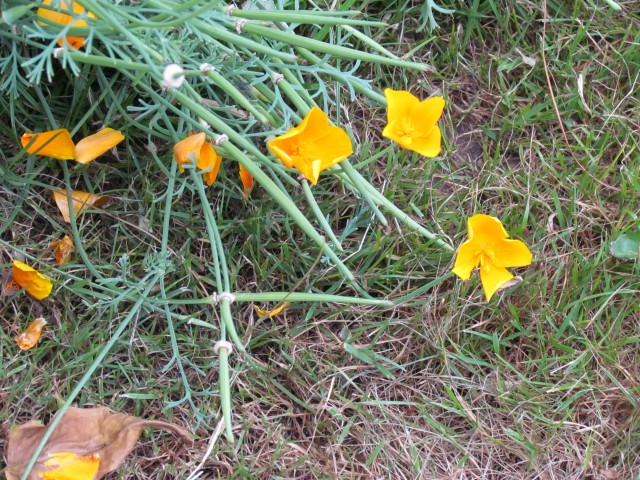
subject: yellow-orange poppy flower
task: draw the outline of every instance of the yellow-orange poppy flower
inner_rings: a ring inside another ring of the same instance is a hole
[[[480,268],[480,276],[487,302],[502,287],[514,277],[506,268],[528,266],[532,260],[532,254],[524,242],[517,240],[508,240],[509,235],[498,218],[483,214],[478,214],[468,218],[468,238],[458,249],[454,267],[452,271],[463,280],[468,280],[473,269]]]
[[[26,147],[35,137],[35,141],[27,148],[27,152],[31,154],[35,154],[49,157],[61,160],[72,160],[74,157],[75,146],[69,132],[66,128],[59,129],[38,133],[33,133],[27,132],[22,135],[21,140],[22,147]]]
[[[70,0],[54,0],[43,0],[41,6],[37,11],[37,17],[48,20],[49,22],[63,26],[69,25],[73,27],[86,27],[87,23],[85,19],[76,20],[76,18],[82,15],[86,12],[86,16],[90,18],[97,18],[92,12],[88,12],[77,2]],[[84,37],[78,36],[66,36],[67,43],[76,49],[82,48],[85,43]],[[57,42],[60,47],[64,46],[63,38],[59,38]],[[48,23],[40,21],[41,26]],[[55,5],[60,7],[56,9]]]
[[[215,151],[211,143],[205,141],[206,137],[205,132],[191,135],[175,144],[174,149],[174,158],[179,166],[180,172],[184,172],[183,164],[191,164],[195,159],[197,168],[203,170],[209,168],[210,170],[204,173],[203,177],[208,186],[212,185],[217,177],[220,167],[222,159]]]
[[[317,184],[321,172],[340,162],[353,153],[351,141],[346,133],[342,128],[330,125],[327,115],[317,107],[313,107],[301,123],[284,134],[268,142],[268,146],[284,165],[290,168],[294,167],[313,184]]]
[[[247,199],[253,186],[254,180],[252,176],[249,171],[244,168],[242,164],[238,164],[239,166],[239,173],[241,181],[243,185],[244,195]]]
[[[12,269],[13,273],[13,279],[21,288],[25,288],[27,293],[38,300],[42,300],[50,295],[53,287],[51,280],[47,277],[28,265],[18,260],[14,260]]]
[[[435,157],[441,152],[441,132],[436,123],[441,116],[445,105],[445,100],[440,97],[433,97],[423,101],[406,91],[397,91],[387,88],[385,94],[387,101],[387,124],[382,133],[383,136],[396,142],[402,147],[428,157]]]
[[[31,349],[35,346],[40,338],[43,328],[47,323],[43,317],[39,317],[32,321],[25,330],[14,338],[19,348],[24,351]]]
[[[89,163],[115,146],[125,139],[124,135],[119,131],[109,128],[104,128],[98,132],[82,139],[76,145],[74,151],[74,160],[80,163],[85,164]]]
[[[257,314],[262,317],[267,317],[271,318],[277,315],[283,311],[283,310],[292,304],[288,302],[284,302],[275,308],[271,310],[263,310],[257,306],[253,306]]]
[[[28,153],[40,155],[62,160],[75,160],[80,163],[85,164],[89,163],[121,142],[125,137],[121,132],[110,128],[105,128],[96,133],[84,138],[76,145],[71,138],[69,131],[65,128],[55,130],[37,133],[25,132],[21,138],[21,143],[24,148],[35,138],[35,142],[26,149]]]
[[[100,456],[96,454],[84,456],[68,452],[49,453],[49,459],[44,462],[45,467],[55,467],[39,473],[39,477],[45,480],[95,480],[100,464]]]
[[[50,246],[54,249],[54,255],[59,267],[69,262],[71,256],[75,249],[73,242],[69,236],[64,236],[63,240],[57,240],[52,242]]]
[[[110,197],[106,196],[96,195],[86,192],[74,190],[72,193],[72,201],[73,209],[77,217],[83,213],[87,209],[91,207],[99,207],[108,201]],[[67,194],[66,190],[59,189],[52,192],[53,197],[66,223],[70,223],[70,214]]]

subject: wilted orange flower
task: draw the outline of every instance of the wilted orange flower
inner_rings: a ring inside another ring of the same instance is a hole
[[[388,122],[382,133],[383,136],[396,142],[402,147],[428,157],[435,157],[441,152],[441,132],[436,123],[442,114],[446,101],[440,97],[433,97],[421,102],[417,97],[406,91],[397,91],[387,88],[385,94],[387,101],[387,114]]]
[[[284,302],[275,308],[271,310],[265,310],[261,309],[257,306],[253,306],[257,314],[262,317],[267,317],[271,318],[276,315],[282,312],[283,310],[291,305],[292,304],[288,302]]]
[[[353,153],[351,141],[346,133],[342,128],[330,125],[327,115],[317,107],[313,107],[301,123],[284,134],[268,142],[268,146],[284,165],[290,168],[294,167],[313,184],[317,184],[320,172],[340,162]]]
[[[25,351],[30,349],[36,345],[41,335],[43,327],[47,322],[43,317],[39,317],[32,321],[28,326],[25,331],[13,338],[21,350]]]
[[[220,167],[222,159],[215,151],[211,143],[205,141],[206,137],[205,132],[197,134],[193,134],[175,144],[174,149],[174,158],[179,166],[180,172],[184,172],[183,164],[191,164],[195,160],[197,168],[203,170],[209,168],[211,169],[203,174],[206,184],[211,186],[217,177]]]
[[[24,148],[35,138],[34,143],[26,149],[28,153],[41,155],[62,160],[75,160],[80,163],[87,164],[117,145],[125,138],[122,133],[111,128],[105,128],[96,133],[84,138],[76,145],[71,138],[69,131],[64,128],[55,130],[37,133],[25,132],[21,138],[21,143]]]
[[[463,280],[468,280],[473,269],[480,268],[480,276],[487,302],[502,287],[515,277],[506,269],[512,267],[520,267],[529,265],[532,260],[532,255],[527,246],[520,240],[508,240],[509,236],[499,219],[490,215],[478,214],[468,218],[468,238],[458,249],[454,267],[452,271]]]
[[[86,192],[74,190],[72,193],[72,203],[74,211],[77,217],[83,213],[87,209],[91,207],[99,207],[108,201],[110,197],[106,196],[96,195]],[[53,197],[64,219],[68,223],[70,223],[70,216],[67,192],[64,190],[59,189],[52,192]]]
[[[39,473],[39,477],[46,480],[94,480],[98,471],[100,464],[100,456],[96,454],[94,455],[83,456],[68,452],[58,452],[49,454],[50,459],[44,462],[45,467],[56,467]]]
[[[95,19],[96,17],[92,12],[88,12],[77,2],[70,0],[54,0],[43,0],[42,5],[37,12],[38,17],[63,26],[69,25],[73,27],[86,27],[88,23],[84,19],[77,20],[75,19],[86,12],[86,16]],[[78,49],[84,46],[84,37],[76,36],[67,36],[66,40],[73,48]],[[64,46],[63,38],[59,38],[57,42],[60,47]],[[44,22],[40,21],[41,26],[47,24]],[[56,10],[56,5],[60,6]]]
[[[239,166],[239,173],[243,186],[244,194],[245,198],[248,198],[250,192],[254,182],[253,178],[249,171],[244,168],[242,164],[238,164]]]
[[[71,255],[75,250],[73,242],[69,236],[65,236],[62,240],[57,240],[51,243],[51,246],[54,250],[54,255],[59,266],[67,263],[70,259]]]
[[[51,280],[47,277],[23,262],[14,259],[12,268],[13,274],[13,279],[21,288],[25,288],[27,293],[38,300],[42,300],[50,295],[53,287]]]

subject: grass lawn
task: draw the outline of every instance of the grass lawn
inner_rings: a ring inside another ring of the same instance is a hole
[[[338,10],[362,10],[367,19],[384,21],[388,26],[299,26],[298,34],[376,54],[369,38],[399,58],[430,66],[425,70],[331,58],[332,64],[370,82],[372,90],[408,90],[423,99],[435,95],[445,98],[442,154],[430,160],[381,137],[387,116],[383,105],[338,83],[328,70],[288,72],[301,80],[297,96],[311,95],[354,140],[351,164],[390,201],[445,243],[457,248],[467,237],[467,218],[480,212],[498,217],[511,237],[525,242],[535,257],[530,267],[512,269],[520,281],[486,301],[477,271],[465,283],[451,273],[455,255],[387,213],[387,226],[340,168],[323,174],[311,194],[344,250],[336,253],[356,278],[352,283],[258,181],[247,200],[239,180],[237,162],[225,150],[219,179],[206,189],[193,169],[180,174],[172,158],[175,139],[197,127],[198,112],[185,121],[187,100],[144,88],[143,74],[80,62],[77,77],[67,63],[51,62],[53,78],[26,84],[27,73],[47,65],[10,66],[11,59],[28,59],[54,40],[20,38],[21,30],[4,23],[0,30],[3,69],[0,75],[0,262],[3,284],[10,280],[12,259],[23,259],[55,280],[54,294],[40,302],[21,292],[0,296],[0,452],[6,452],[9,428],[35,418],[46,422],[70,397],[74,406],[104,406],[136,416],[173,422],[195,434],[192,446],[169,433],[148,430],[120,468],[107,479],[249,479],[537,479],[640,480],[640,261],[612,258],[609,244],[620,235],[640,230],[640,1],[553,1],[443,0],[437,4],[452,13],[432,12],[439,27],[429,30],[427,2],[404,0],[355,2],[324,2]],[[106,125],[123,130],[127,141],[87,166],[21,153],[20,138],[23,132],[53,129],[52,119],[83,137]],[[227,69],[247,78],[247,84],[234,84],[245,96],[291,106],[281,115],[287,125],[298,124],[296,97],[255,72],[281,68],[270,64],[250,64],[233,51],[217,53]],[[243,292],[229,308],[244,350],[229,354],[230,387],[220,384],[220,358],[213,350],[216,341],[233,336],[218,305],[207,302],[222,280],[214,262],[224,260],[231,292]],[[205,107],[240,125],[239,134],[263,148],[263,136],[287,130],[255,122],[244,106],[217,91],[213,81]],[[109,203],[66,224],[51,198],[51,189],[66,188],[110,195]],[[296,174],[290,184],[274,156],[262,166],[319,232],[322,227]],[[260,296],[260,292],[296,292],[389,300],[392,306],[381,306]],[[49,321],[39,345],[22,353],[12,339],[39,315]],[[206,48],[187,23],[165,37],[181,45],[179,63]],[[83,245],[68,264],[56,267],[49,244],[67,234]],[[231,391],[233,444],[225,437],[221,391]],[[273,309],[284,299],[292,304],[273,317],[257,314],[254,308]],[[153,43],[165,33],[132,29],[137,38]],[[249,21],[243,38],[260,39]],[[212,217],[219,230],[210,236]],[[216,234],[225,248],[216,251]]]

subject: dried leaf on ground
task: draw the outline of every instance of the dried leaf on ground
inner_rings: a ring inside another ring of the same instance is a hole
[[[106,196],[96,195],[86,192],[74,190],[72,193],[72,201],[73,207],[76,217],[83,213],[87,209],[91,207],[99,207],[108,201],[110,197]],[[70,223],[70,214],[67,194],[65,190],[53,190],[53,197],[66,223]]]
[[[142,431],[147,427],[169,430],[187,441],[192,442],[192,435],[182,428],[166,422],[147,420],[112,411],[105,407],[83,409],[70,407],[59,422],[26,480],[38,480],[42,478],[60,479],[71,478],[67,474],[78,471],[89,472],[83,477],[75,480],[96,480],[119,467],[134,447]],[[9,431],[7,453],[8,465],[4,472],[8,480],[19,480],[25,468],[48,428],[32,420]],[[96,463],[97,458],[99,464],[97,469],[87,468]]]

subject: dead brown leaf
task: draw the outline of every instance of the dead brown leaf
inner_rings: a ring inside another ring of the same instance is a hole
[[[69,453],[82,457],[99,458],[99,466],[96,475],[77,480],[96,480],[119,467],[135,445],[142,431],[148,427],[168,430],[190,442],[192,438],[191,434],[182,428],[166,422],[147,420],[112,411],[105,407],[83,409],[70,407],[54,430],[28,477],[28,480],[40,480],[42,472],[51,472],[46,478],[73,478],[69,477],[51,475],[54,470],[62,475],[76,471],[74,466],[70,466],[68,472],[63,472],[64,466],[51,470],[52,459],[56,459],[56,454]],[[48,428],[32,420],[11,430],[8,437],[8,466],[4,472],[8,480],[19,480],[32,455]]]

